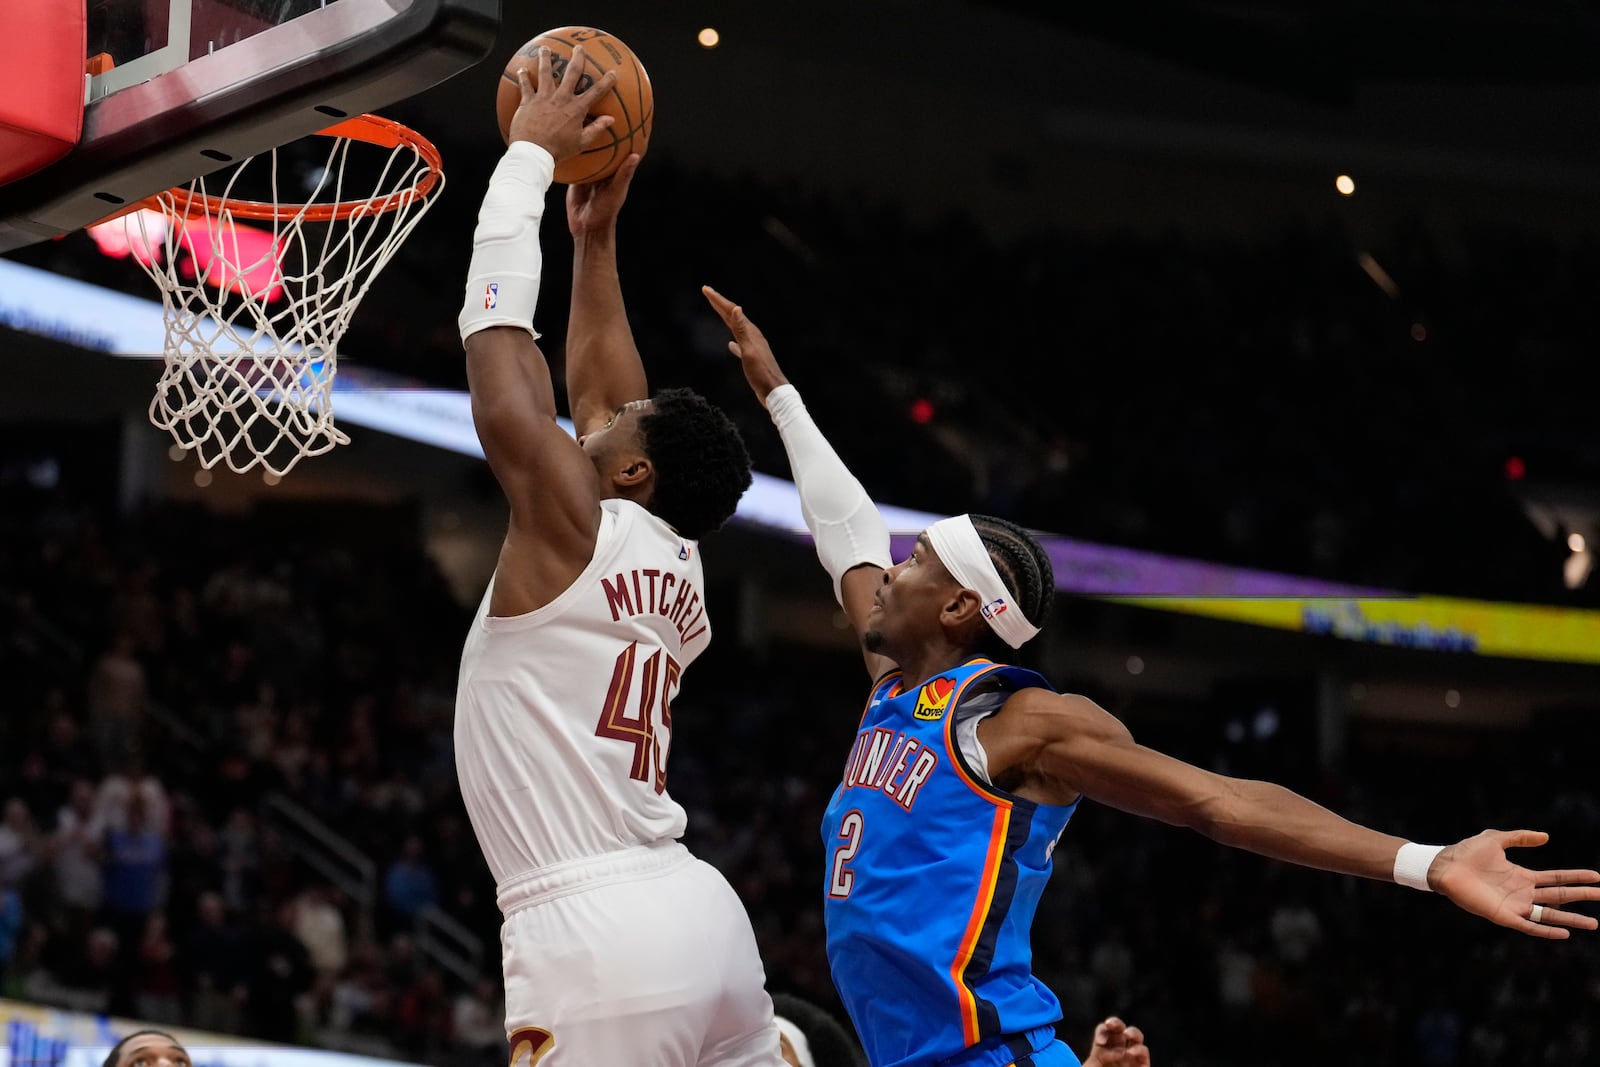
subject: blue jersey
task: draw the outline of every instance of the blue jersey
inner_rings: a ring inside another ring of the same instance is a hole
[[[963,1064],[1010,1064],[1044,1041],[1061,1015],[1058,1000],[1031,972],[1030,928],[1058,838],[1076,806],[1043,806],[990,787],[971,771],[959,753],[955,732],[958,704],[981,692],[1050,686],[1035,672],[975,659],[906,692],[899,671],[885,676],[872,691],[841,782],[826,811],[822,829],[827,856],[825,912],[831,974],[874,1067],[920,1067],[943,1062],[977,1045],[982,1047],[955,1062]]]

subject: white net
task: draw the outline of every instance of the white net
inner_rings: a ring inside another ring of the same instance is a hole
[[[350,439],[335,423],[333,397],[339,343],[369,286],[427,210],[444,183],[436,152],[403,141],[395,145],[368,143],[362,122],[390,122],[364,117],[334,128],[356,136],[329,136],[327,156],[319,161],[285,155],[281,148],[152,199],[151,209],[126,217],[130,241],[145,248],[137,258],[162,290],[166,333],[163,372],[150,408],[151,420],[210,469],[221,462],[240,474],[259,465],[281,477],[302,458],[324,453]],[[233,199],[254,186],[265,191],[256,202]]]

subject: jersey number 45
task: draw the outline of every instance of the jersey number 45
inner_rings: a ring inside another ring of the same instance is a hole
[[[671,726],[670,700],[677,690],[682,667],[660,648],[644,660],[637,714],[628,714],[639,643],[633,641],[617,658],[603,708],[595,730],[596,736],[625,742],[635,746],[630,777],[638,781],[652,783],[657,794],[664,793]],[[658,730],[653,723],[653,713],[659,695],[661,725]]]

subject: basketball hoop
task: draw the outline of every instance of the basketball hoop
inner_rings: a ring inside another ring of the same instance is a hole
[[[320,132],[332,142],[323,164],[306,169],[276,149],[245,160],[211,182],[223,191],[213,196],[204,177],[144,200],[126,222],[129,239],[143,244],[137,259],[162,290],[165,328],[164,369],[150,408],[151,421],[209,468],[221,463],[241,474],[258,465],[281,477],[305,456],[321,454],[350,439],[335,426],[332,399],[339,342],[368,287],[422,217],[443,184],[442,159],[433,144],[402,124],[365,114]],[[243,197],[252,182],[265,188],[263,200]],[[347,185],[373,188],[371,196],[352,196]],[[306,202],[295,203],[295,185],[311,191]],[[268,226],[240,227],[234,220],[252,220]]]

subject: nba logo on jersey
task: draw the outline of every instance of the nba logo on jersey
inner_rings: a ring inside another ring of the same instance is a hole
[[[486,310],[491,310],[497,307],[498,283],[491,282],[486,286],[484,306]]]
[[[686,542],[680,542],[680,548],[678,554],[678,558],[682,561],[687,561],[690,557],[690,551]]]
[[[915,719],[926,721],[936,721],[944,715],[955,686],[954,680],[949,677],[939,677],[924,685],[918,697],[913,713]]]
[[[981,608],[981,613],[986,620],[994,618],[1002,614],[1008,609],[1004,598],[997,598]]]

